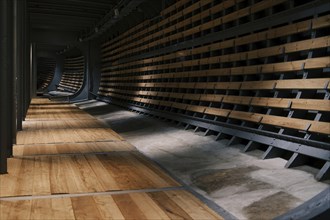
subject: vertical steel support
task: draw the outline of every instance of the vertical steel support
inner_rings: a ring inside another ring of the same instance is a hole
[[[33,98],[37,96],[37,50],[36,43],[32,43],[31,46],[31,64],[30,62],[31,76],[32,80],[31,81],[31,97]]]
[[[17,85],[18,65],[18,34],[17,36],[18,28],[18,0],[13,0],[13,91],[13,97],[12,126],[12,134],[13,134],[12,138],[13,144],[16,144],[17,124]]]
[[[10,67],[9,61],[13,59],[9,55],[9,40],[8,40],[11,36],[9,24],[10,24],[9,20],[13,18],[10,17],[11,13],[10,12],[12,8],[11,6],[12,0],[1,0],[0,3],[1,17],[0,22],[0,58],[1,56],[0,63],[0,121],[0,174],[4,174],[7,173],[7,165],[8,149],[10,149],[12,140],[11,137],[11,129],[10,131],[11,118],[10,117],[12,109],[11,100],[11,88],[12,86],[11,81],[12,75],[11,77]]]
[[[31,62],[31,51],[30,36],[29,17],[27,3],[27,1],[24,2],[25,6],[25,15],[26,33],[25,31],[26,37],[26,57],[25,61],[26,69],[27,72],[26,73],[27,80],[26,81],[26,90],[27,92],[26,107],[25,111],[27,115],[27,113],[31,100],[32,95],[31,92],[31,84],[32,79]]]
[[[23,41],[22,48],[22,62],[21,64],[23,69],[22,76],[22,101],[23,109],[22,107],[23,113],[23,120],[25,120],[26,115],[28,107],[28,100],[30,95],[29,92],[29,83],[30,85],[29,76],[29,70],[28,65],[29,59],[28,61],[29,56],[29,52],[28,48],[29,48],[28,40],[28,36],[27,31],[28,33],[27,22],[28,22],[27,17],[28,19],[27,12],[27,5],[26,0],[23,0],[22,3],[22,43]]]
[[[8,71],[9,77],[7,82],[8,84],[8,96],[9,96],[7,105],[9,110],[7,120],[8,120],[7,125],[9,142],[7,151],[8,157],[12,157],[13,153],[13,141],[14,133],[13,135],[14,123],[14,100],[15,96],[14,89],[15,87],[14,82],[15,84],[14,77],[14,50],[13,43],[14,43],[13,39],[14,31],[14,25],[13,21],[14,17],[14,5],[12,0],[8,2],[8,12],[7,19],[8,17],[7,26],[7,32],[8,30],[7,39],[7,46],[8,60],[7,58]]]
[[[23,33],[23,23],[24,19],[23,14],[23,1],[25,0],[17,0],[17,21],[16,25],[17,47],[17,76],[16,81],[17,109],[17,130],[20,131],[22,130],[23,112],[23,69],[22,65],[24,57],[23,52],[23,42],[24,38]]]

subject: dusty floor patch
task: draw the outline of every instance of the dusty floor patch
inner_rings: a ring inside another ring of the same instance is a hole
[[[285,213],[290,210],[295,203],[299,202],[299,200],[291,195],[285,192],[281,191],[270,196],[264,198],[258,201],[254,202],[248,206],[244,207],[243,210],[248,218],[248,219],[255,220],[273,219],[273,218]]]
[[[247,167],[235,168],[227,169],[209,170],[204,172],[200,172],[193,174],[191,178],[194,185],[210,194],[211,193],[218,190],[226,187],[235,186],[239,186],[244,185],[247,191],[257,190],[264,189],[273,188],[270,184],[254,179],[249,176],[248,174],[261,168],[254,166],[249,166]]]
[[[243,146],[236,145],[227,147],[228,140],[215,141],[213,136],[204,136],[194,132],[185,130],[181,127],[177,127],[173,124],[125,110],[119,107],[98,102],[92,104],[79,104],[86,110],[108,124],[114,130],[119,133],[140,151],[160,164],[181,180],[204,196],[210,199],[235,216],[240,220],[244,220],[249,218],[243,209],[266,197],[282,191],[300,200],[290,204],[290,208],[294,208],[323,190],[329,186],[329,182],[317,182],[313,177],[314,172],[306,169],[285,169],[286,160],[279,158],[264,160],[260,159],[265,152],[257,150],[246,153],[241,152]],[[271,208],[266,211],[267,216],[275,216],[279,213]],[[278,202],[284,204],[287,197],[283,196]],[[258,220],[257,214],[251,215],[251,219]],[[204,190],[198,187],[205,184]],[[272,203],[265,204],[272,207]],[[212,192],[208,195],[206,191]]]

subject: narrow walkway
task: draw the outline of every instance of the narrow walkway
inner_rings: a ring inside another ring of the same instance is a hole
[[[44,99],[33,99],[27,118],[23,125],[23,131],[19,132],[17,138],[17,144],[14,148],[14,158],[9,159],[9,173],[0,177],[0,219],[158,219],[223,219],[218,214],[209,208],[168,175],[154,163],[146,158],[114,131],[98,120],[71,104],[57,103]]]

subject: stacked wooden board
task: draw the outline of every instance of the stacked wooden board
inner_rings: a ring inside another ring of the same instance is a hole
[[[322,1],[256,0],[258,1],[236,0],[215,1],[211,0],[200,1],[185,0],[176,2],[162,11],[159,18],[145,21],[121,34],[104,42],[102,46],[102,78],[98,94],[100,98],[145,113],[171,119],[194,129],[216,134],[220,138],[229,138],[230,143],[243,143],[246,151],[258,148],[265,151],[263,158],[282,156],[295,161],[297,154],[302,155],[303,159],[316,149],[312,157],[321,161],[318,167],[321,171],[317,176],[318,180],[329,175],[330,157],[329,149],[330,135],[330,103],[329,98],[330,80],[329,69],[330,65],[329,34],[330,18],[329,11],[320,10]],[[236,132],[230,132],[224,129],[212,130],[210,124],[218,123],[222,126],[250,132],[252,134],[236,136]],[[272,140],[283,139],[288,142],[274,146]],[[286,167],[304,164],[306,162],[290,163]],[[256,133],[266,137],[254,138]],[[306,150],[301,150],[301,144],[306,145]],[[190,118],[182,120],[182,115]]]

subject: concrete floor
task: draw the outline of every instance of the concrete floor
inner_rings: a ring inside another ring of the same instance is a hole
[[[150,158],[156,161],[177,177],[196,191],[219,205],[238,219],[270,219],[284,213],[308,200],[330,186],[330,181],[318,182],[313,178],[317,170],[307,166],[302,166],[295,169],[288,169],[284,168],[286,160],[279,158],[263,160],[260,159],[263,152],[257,150],[249,153],[242,153],[243,145],[226,146],[228,140],[216,141],[214,136],[205,136],[201,133],[197,133],[192,130],[186,130],[173,124],[125,110],[119,107],[96,101],[88,101],[77,105],[81,108],[109,124],[111,128],[121,135],[128,141],[134,145],[143,153]]]

